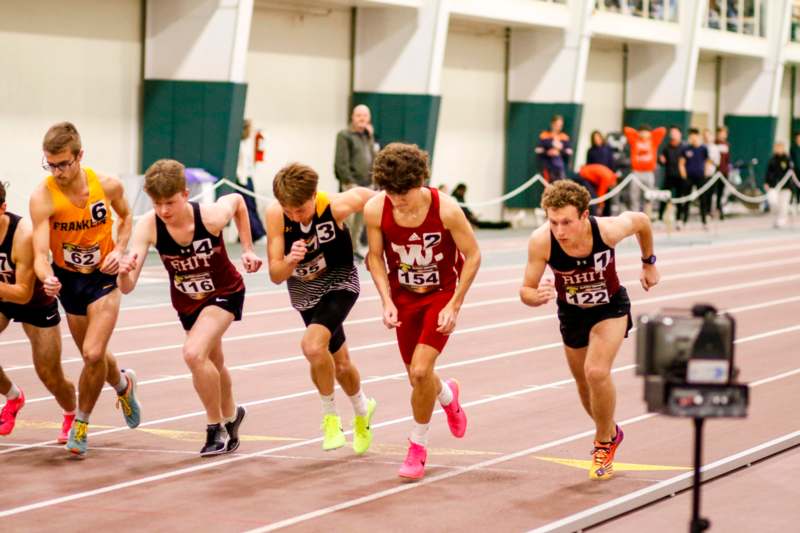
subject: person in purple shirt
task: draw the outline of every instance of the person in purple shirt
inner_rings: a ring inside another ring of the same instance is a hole
[[[699,130],[695,128],[689,129],[689,144],[683,150],[679,162],[680,175],[684,179],[688,180],[692,187],[700,188],[706,183],[705,172],[705,167],[709,157],[708,149],[702,144]],[[710,211],[711,195],[710,190],[703,193],[700,197],[700,210],[703,229],[707,229],[706,217]],[[685,203],[683,211],[679,215],[679,220],[681,214],[683,224],[686,224],[688,218],[689,204]]]
[[[614,163],[613,152],[610,146],[607,144],[603,135],[600,131],[596,130],[591,133],[591,147],[587,150],[586,164],[601,164],[607,167],[613,171],[615,166]]]
[[[550,129],[540,133],[538,144],[534,151],[538,156],[545,180],[551,183],[566,178],[566,169],[573,152],[569,136],[563,132],[564,120],[561,115],[554,115],[550,123]]]

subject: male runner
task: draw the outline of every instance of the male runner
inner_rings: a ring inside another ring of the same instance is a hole
[[[429,179],[428,155],[415,145],[392,143],[382,150],[376,158],[373,173],[377,185],[383,192],[368,202],[365,211],[369,245],[368,266],[383,304],[383,322],[389,328],[396,328],[398,344],[412,387],[411,401],[414,421],[407,456],[399,471],[401,478],[422,479],[427,455],[427,436],[434,406],[437,396],[446,414],[451,433],[459,439],[466,433],[467,418],[459,403],[459,383],[454,380],[442,380],[434,371],[436,361],[455,327],[460,308],[480,265],[480,252],[471,226],[460,207],[452,198],[424,185]]]
[[[33,224],[34,269],[48,296],[58,296],[66,312],[69,329],[82,355],[84,363],[78,386],[78,409],[65,447],[76,456],[86,455],[89,417],[101,392],[105,380],[117,391],[117,408],[121,407],[127,425],[133,429],[140,424],[140,407],[136,398],[136,375],[132,370],[118,369],[116,358],[106,349],[119,313],[120,293],[117,289],[116,274],[131,232],[132,217],[121,182],[115,178],[98,174],[91,168],[81,166],[83,154],[81,138],[73,123],[64,122],[53,125],[47,132],[43,141],[44,158],[43,168],[52,172],[34,191],[30,200],[30,211]],[[112,236],[112,209],[120,217],[116,245]],[[49,258],[52,252],[52,266]]]
[[[344,222],[350,215],[362,211],[365,202],[376,193],[364,187],[353,187],[342,193],[331,195],[317,190],[318,175],[311,167],[295,163],[282,168],[274,178],[273,191],[277,201],[266,210],[270,280],[277,284],[286,280],[292,305],[300,314],[307,328],[301,343],[301,348],[310,365],[311,378],[319,393],[323,411],[323,450],[330,451],[344,446],[345,439],[334,399],[334,381],[338,382],[351,401],[355,415],[353,422],[353,449],[358,454],[366,453],[372,441],[370,425],[376,405],[375,399],[368,399],[363,391],[358,370],[350,359],[343,324],[358,297],[360,290],[358,271],[354,264],[353,247],[350,234]]]
[[[557,296],[559,322],[567,361],[576,382],[582,404],[596,426],[590,479],[607,479],[612,477],[614,455],[624,436],[622,430],[613,420],[616,394],[610,371],[622,341],[631,327],[630,301],[625,288],[620,284],[615,267],[615,246],[626,237],[636,235],[641,250],[643,266],[640,280],[644,289],[648,290],[659,282],[659,274],[656,268],[651,225],[647,215],[640,212],[625,212],[615,217],[592,217],[588,212],[590,197],[588,191],[576,183],[565,180],[547,187],[541,199],[549,221],[534,231],[529,242],[529,256],[520,293],[522,302],[533,307],[545,304]],[[541,280],[547,264],[555,274],[555,288],[551,279]]]
[[[34,258],[30,223],[17,215],[7,211],[5,186],[0,182],[0,332],[6,329],[11,320],[21,323],[24,331],[31,344],[34,366],[38,375],[46,387],[55,397],[64,412],[62,427],[58,437],[59,444],[65,444],[75,416],[76,401],[74,385],[64,377],[60,362],[61,350],[60,316],[56,299],[45,294],[42,284],[35,276],[33,268]],[[17,413],[25,404],[25,394],[12,384],[0,367],[0,393],[6,395],[7,401],[0,415],[0,435],[7,435],[13,430]]]
[[[205,408],[207,417],[206,441],[199,455],[204,457],[233,452],[239,447],[238,429],[246,413],[244,406],[236,406],[233,398],[231,377],[225,365],[221,338],[232,322],[241,320],[245,293],[244,280],[228,257],[222,234],[223,228],[234,219],[242,247],[242,262],[247,272],[256,272],[263,262],[254,254],[246,205],[240,193],[221,196],[214,204],[204,205],[189,201],[184,166],[177,161],[162,159],[152,164],[145,174],[144,190],[151,198],[155,210],[145,214],[137,224],[129,256],[124,259],[120,267],[119,281],[122,292],[126,294],[134,289],[150,246],[155,246],[171,280],[170,292],[172,303],[187,334],[183,350],[183,357],[192,374],[194,386]]]

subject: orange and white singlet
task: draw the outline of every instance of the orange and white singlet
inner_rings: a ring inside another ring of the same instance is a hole
[[[50,245],[54,264],[63,269],[87,274],[96,270],[115,246],[112,234],[113,221],[110,203],[95,172],[87,167],[83,167],[89,187],[89,197],[84,207],[76,207],[58,186],[53,176],[47,176],[46,185],[52,199],[54,211],[50,218]]]

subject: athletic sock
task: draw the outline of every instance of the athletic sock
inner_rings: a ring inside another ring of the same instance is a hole
[[[89,419],[90,413],[86,413],[78,409],[76,413],[76,419],[83,422],[88,424],[89,423]]]
[[[118,395],[122,395],[126,392],[128,385],[128,379],[124,372],[120,370],[120,378],[118,384],[113,386]]]
[[[438,396],[438,399],[441,405],[444,407],[448,406],[453,400],[453,394],[451,389],[448,385],[444,380],[440,380],[441,384],[441,390]]]
[[[11,383],[11,385],[8,393],[5,394],[7,400],[14,400],[18,399],[20,395],[20,391],[14,383]]]
[[[323,411],[323,415],[337,415],[336,407],[335,405],[334,394],[328,395],[320,394],[320,398],[322,402]]]
[[[357,416],[366,416],[368,409],[367,403],[367,399],[361,388],[359,392],[352,396],[349,396],[354,411]]]
[[[427,448],[428,437],[429,423],[423,424],[417,423],[416,420],[413,424],[410,440],[412,442]]]

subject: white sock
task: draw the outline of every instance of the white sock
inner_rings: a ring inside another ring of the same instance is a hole
[[[428,436],[429,424],[420,424],[415,421],[413,424],[412,433],[411,431],[410,441],[427,448]]]
[[[441,384],[441,390],[438,396],[438,400],[443,407],[448,406],[453,400],[453,395],[452,391],[449,387],[444,380],[440,380]]]
[[[9,392],[5,394],[7,400],[14,400],[18,399],[20,395],[20,391],[14,383],[12,383],[10,387]]]
[[[363,389],[360,389],[359,392],[352,396],[349,396],[354,411],[357,416],[367,416],[367,398],[363,392]]]
[[[335,405],[334,394],[328,395],[324,395],[320,394],[320,398],[322,402],[323,410],[323,415],[337,415],[336,407]]]
[[[118,395],[124,394],[127,389],[128,383],[128,379],[124,372],[120,370],[120,379],[117,385],[113,386]]]

